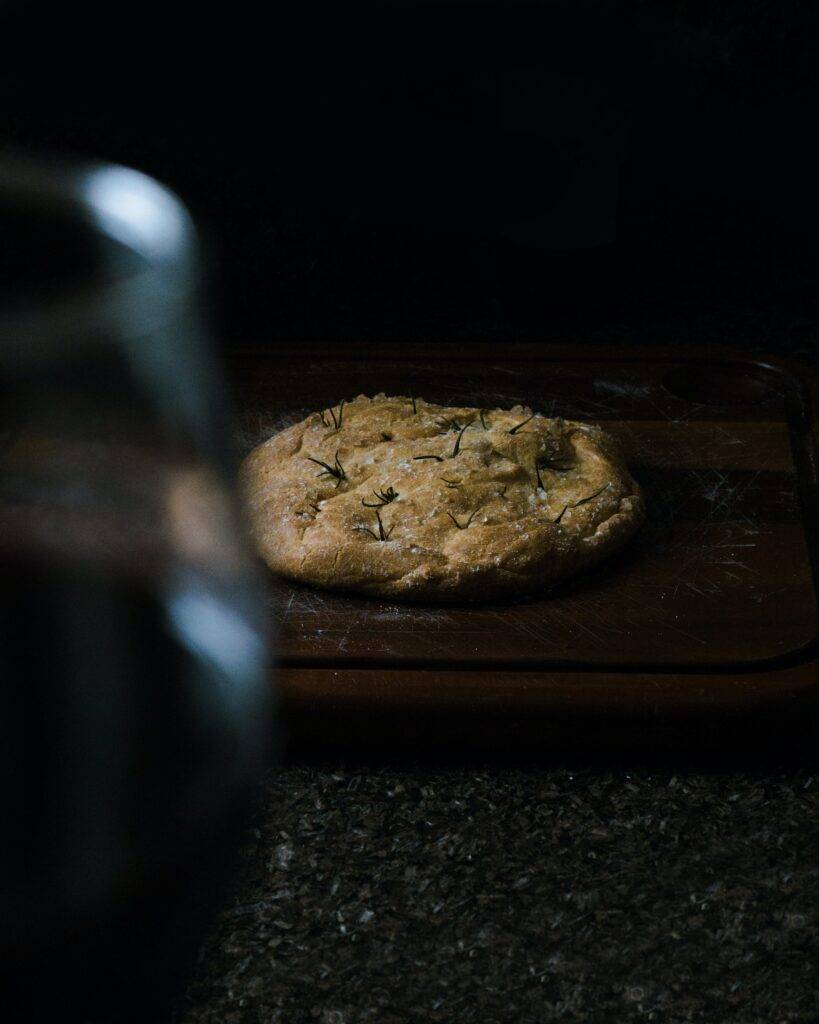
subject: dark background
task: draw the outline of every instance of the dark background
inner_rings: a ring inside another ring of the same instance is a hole
[[[118,160],[157,176],[185,198],[201,226],[210,264],[207,298],[224,347],[292,340],[421,339],[553,339],[653,345],[728,344],[815,359],[819,348],[817,159],[814,144],[817,7],[797,0],[603,4],[302,4],[280,9],[239,4],[195,8],[171,25],[171,10],[145,4],[56,13],[37,4],[5,7],[0,43],[1,144]],[[241,862],[175,1018],[182,1024],[493,1022],[689,1020],[722,1024],[816,1021],[817,787],[813,765],[729,764],[711,767],[556,764],[472,763],[379,765],[290,763],[268,776],[255,818],[239,844]]]
[[[189,204],[202,228],[212,271],[209,293],[221,339],[228,345],[291,339],[542,337],[683,340],[698,330],[764,342],[772,330],[788,349],[811,348],[817,320],[813,290],[819,205],[814,136],[817,11],[808,2],[575,3],[434,3],[217,5],[183,16],[152,4],[46,14],[40,5],[6,5],[1,43],[2,137],[6,143],[117,160],[144,170],[173,187]]]

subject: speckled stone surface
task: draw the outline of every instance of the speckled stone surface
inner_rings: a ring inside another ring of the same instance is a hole
[[[719,773],[484,766],[390,768],[292,765],[269,774],[222,912],[201,949],[198,965],[175,1019],[178,1024],[336,1024],[446,1022],[538,1024],[549,1021],[685,1021],[727,1024],[808,1024],[819,1019],[816,976],[819,892],[819,780],[806,769]]]

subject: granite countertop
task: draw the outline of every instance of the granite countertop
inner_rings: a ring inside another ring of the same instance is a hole
[[[758,1024],[815,1021],[819,1015],[815,977],[819,897],[819,780],[806,769],[704,773],[495,766],[369,768],[294,764],[271,772],[241,850],[241,865],[200,958],[177,1018],[179,1024],[427,1022],[682,1021]]]

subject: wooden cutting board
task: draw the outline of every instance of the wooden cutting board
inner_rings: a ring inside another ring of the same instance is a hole
[[[245,450],[308,413],[362,393],[412,393],[441,404],[508,407],[521,402],[548,414],[598,423],[618,437],[647,499],[648,523],[627,549],[584,576],[532,600],[457,607],[422,606],[329,594],[269,578],[270,615],[279,654],[279,688],[294,744],[321,750],[463,749],[608,750],[702,749],[769,744],[774,739],[811,745],[819,700],[817,573],[819,388],[802,367],[725,352],[671,353],[478,344],[467,347],[420,345],[319,347],[239,352],[230,365],[240,434]]]

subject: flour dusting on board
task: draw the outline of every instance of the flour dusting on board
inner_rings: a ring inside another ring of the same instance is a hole
[[[593,384],[594,392],[620,397],[645,397],[652,394],[656,389],[650,384],[641,384],[624,380],[594,379]]]

